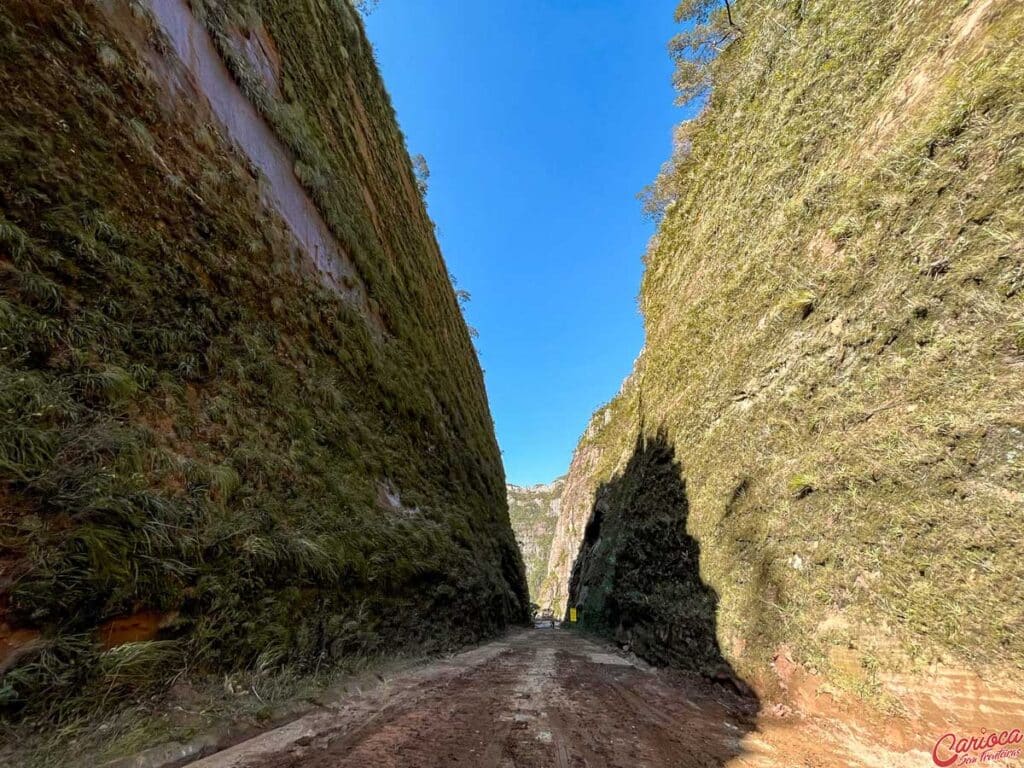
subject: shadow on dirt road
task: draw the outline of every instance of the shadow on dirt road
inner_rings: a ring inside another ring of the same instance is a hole
[[[377,704],[354,702],[285,739],[266,738],[262,747],[230,750],[194,764],[198,768],[470,768],[596,768],[718,766],[742,753],[741,738],[751,728],[754,709],[747,700],[694,674],[658,671],[565,629],[532,630],[490,647],[496,651],[479,663],[396,683]]]
[[[685,476],[665,428],[648,435],[641,426],[631,457],[623,470],[597,489],[594,504],[574,566],[569,587],[569,606],[577,608],[580,626],[617,642],[653,664],[691,671],[730,684],[756,706],[757,701],[749,686],[737,676],[719,646],[717,629],[718,595],[700,576],[700,543],[687,532],[689,505]]]

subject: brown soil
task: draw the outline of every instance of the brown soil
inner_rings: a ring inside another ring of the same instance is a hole
[[[5,623],[0,623],[0,675],[15,665],[18,659],[39,645],[41,641],[41,635],[39,631],[30,629],[16,629]]]
[[[119,617],[109,620],[99,627],[98,636],[103,647],[107,649],[119,646],[128,643],[155,640],[160,630],[170,624],[177,616],[177,612],[165,613],[154,611],[141,611],[128,616]]]
[[[348,698],[320,712],[194,764],[194,768],[500,768],[583,768],[724,766],[903,766],[930,764],[929,745],[916,745],[904,752],[894,752],[864,732],[827,718],[799,718],[758,711],[758,702],[696,676],[650,668],[634,659],[567,630],[534,630],[385,682],[379,689]]]

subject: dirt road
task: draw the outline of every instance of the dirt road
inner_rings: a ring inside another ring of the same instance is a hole
[[[653,669],[608,647],[563,629],[535,629],[401,675],[372,690],[351,696],[305,718],[192,764],[193,768],[689,768],[697,766],[917,766],[929,764],[924,752],[894,753],[833,722],[774,717],[758,710],[757,702],[696,676]]]
[[[719,766],[743,751],[739,741],[751,724],[751,707],[734,694],[701,681],[654,671],[566,630],[533,630],[460,657],[456,663],[435,665],[377,691],[348,700],[331,712],[316,715],[194,764],[198,768],[437,768],[441,766],[588,768],[607,766]]]

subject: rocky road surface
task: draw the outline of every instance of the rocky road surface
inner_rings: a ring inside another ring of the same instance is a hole
[[[924,752],[897,753],[864,745],[847,729],[833,724],[759,715],[757,702],[697,676],[651,668],[631,657],[565,629],[534,629],[404,674],[372,690],[349,697],[305,718],[192,764],[192,768],[689,768],[693,766],[891,766],[928,765]]]

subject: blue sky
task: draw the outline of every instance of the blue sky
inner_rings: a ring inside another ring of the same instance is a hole
[[[431,171],[427,201],[450,272],[472,296],[466,318],[480,333],[477,343],[509,483],[545,483],[566,471],[577,441],[594,409],[614,396],[643,344],[642,322],[636,306],[642,255],[653,226],[642,218],[636,193],[653,178],[670,151],[671,127],[687,115],[674,105],[666,43],[675,31],[673,0],[382,0],[366,24],[411,153],[424,153]]]

